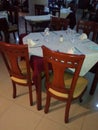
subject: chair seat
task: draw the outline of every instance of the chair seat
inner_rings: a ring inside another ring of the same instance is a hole
[[[10,32],[14,30],[15,31],[19,30],[18,29],[17,25],[10,25],[9,28],[8,32],[9,31]]]
[[[77,81],[77,82],[74,93],[73,94],[73,98],[76,98],[85,90],[88,83],[88,80],[83,77],[79,77]],[[71,83],[73,75],[70,73],[65,73],[64,78],[64,83],[66,83],[66,88],[68,88],[69,89],[71,85],[70,83]],[[50,92],[56,96],[58,96],[62,98],[68,98],[68,94],[59,92],[51,88],[49,88],[49,92]],[[50,78],[50,81],[52,81],[53,77],[53,73]]]
[[[26,64],[25,60],[21,60],[20,62],[19,60],[19,66],[22,74],[25,75],[27,74]],[[22,79],[12,76],[11,75],[11,79],[15,82],[23,84],[27,84],[27,77],[26,79]],[[32,79],[33,72],[31,68],[30,67],[31,75],[31,81]]]

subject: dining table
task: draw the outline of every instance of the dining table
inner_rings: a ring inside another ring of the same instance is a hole
[[[49,14],[43,15],[28,15],[24,16],[25,24],[25,32],[28,33],[27,29],[28,27],[28,23],[32,25],[32,32],[33,32],[35,25],[39,25],[37,24],[42,23],[45,27],[48,26],[50,22],[51,18],[52,15],[53,17],[52,13],[51,15],[49,11],[48,13],[49,9],[47,9],[47,13]],[[60,18],[67,18],[67,17],[72,11],[71,12],[70,8],[61,8],[60,11]],[[45,25],[46,23],[46,26]]]
[[[29,22],[32,26],[33,27],[36,25],[35,24],[41,23],[50,22],[51,16],[53,15],[50,14],[46,14],[48,15],[37,15],[31,16],[33,15],[28,16],[30,15],[24,16],[25,24],[25,30],[27,34],[28,30],[27,32],[28,24]],[[32,33],[33,32],[33,28],[32,29]]]
[[[85,59],[83,65],[81,69],[80,76],[84,76],[94,65],[95,64],[97,63],[98,59],[98,45],[89,39],[88,38],[83,40],[79,39],[80,34],[75,32],[74,33],[76,34],[68,34],[68,32],[64,30],[60,31],[50,31],[48,35],[45,35],[45,32],[43,32],[31,33],[26,36],[23,38],[23,42],[24,44],[28,44],[29,39],[31,39],[35,45],[30,47],[29,48],[29,53],[30,55],[34,55],[38,56],[43,57],[43,55],[42,51],[41,46],[44,45],[53,50],[54,50],[66,53],[80,54],[84,54],[85,55]],[[63,37],[63,41],[61,43],[60,39],[61,35]]]
[[[47,33],[46,31],[42,32],[40,32],[30,33],[23,38],[23,44],[28,44],[29,53],[30,57],[34,56],[36,57],[43,58],[43,54],[41,46],[44,45],[49,48],[56,51],[66,53],[77,54],[79,55],[84,54],[85,56],[85,58],[79,75],[81,76],[85,76],[88,71],[98,62],[98,45],[89,39],[88,38],[82,39],[81,40],[81,35],[83,34],[80,34],[73,30],[69,29],[65,30],[57,31],[50,31]],[[38,74],[36,78],[37,79],[40,79],[40,80],[39,80],[40,84],[38,84],[39,92],[40,95],[39,100],[40,103],[39,104],[41,105],[41,79],[40,77],[39,73],[36,74]],[[42,66],[43,69],[43,66],[42,62],[40,67],[38,64],[39,68],[41,74],[41,67]],[[72,73],[73,72],[75,71],[71,69]],[[42,68],[42,72],[43,70]],[[36,82],[37,84],[37,81]]]

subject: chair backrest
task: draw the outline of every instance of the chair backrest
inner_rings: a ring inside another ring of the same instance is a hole
[[[61,18],[53,16],[51,17],[50,26],[50,30],[61,30],[62,28],[61,24],[60,19]]]
[[[67,30],[67,29],[69,25],[69,21],[70,23],[69,19],[64,18],[60,18],[61,23],[62,27],[63,30]]]
[[[5,33],[8,29],[8,23],[6,19],[7,18],[0,18],[0,30],[5,31]]]
[[[9,40],[9,34],[8,30],[9,28],[8,23],[6,19],[7,18],[0,18],[0,31],[2,31],[4,35],[5,41],[8,42]]]
[[[8,19],[11,25],[12,24],[13,25],[14,24],[18,25],[19,23],[19,16],[18,12],[19,14],[18,7],[13,7],[11,8],[10,8],[7,10],[8,14]]]
[[[77,23],[76,27],[76,31],[79,32],[79,30],[81,30],[85,33],[86,33],[89,38],[90,33],[92,32],[93,34],[95,27],[95,25],[93,21],[91,21],[79,20]]]
[[[44,13],[44,5],[39,4],[35,4],[34,7],[35,11],[35,15],[43,15]]]
[[[50,29],[53,30],[66,30],[69,24],[69,20],[67,19],[53,16],[51,18],[50,25]]]
[[[46,78],[46,84],[48,84],[48,87],[50,83],[53,89],[62,93],[65,93],[72,97],[73,91],[74,93],[75,86],[77,82],[77,78],[78,79],[82,64],[84,60],[85,56],[81,54],[82,55],[69,54],[55,51],[51,50],[44,46],[42,46],[43,51],[44,65],[45,72]],[[64,73],[66,72],[67,73],[68,68],[73,69],[76,71],[73,74],[73,78],[71,83],[70,84],[70,89],[66,88],[66,81],[65,83],[64,78],[68,79],[71,77],[64,77]],[[52,66],[53,78],[52,82],[49,78],[50,74],[50,73],[49,66]]]
[[[27,84],[31,84],[31,77],[30,68],[29,61],[28,46],[26,45],[20,45],[14,44],[10,44],[3,42],[1,42],[0,45],[0,51],[3,57],[4,61],[9,73],[10,77],[16,78],[19,79],[23,80],[21,79],[26,79],[27,83]],[[24,62],[21,62],[21,65],[20,62],[21,58],[24,58]]]

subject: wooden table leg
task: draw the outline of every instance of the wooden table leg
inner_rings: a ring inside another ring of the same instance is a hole
[[[98,65],[97,67],[94,78],[91,88],[89,94],[92,95],[93,95],[97,86],[98,80]]]
[[[25,31],[27,35],[27,21],[25,19]]]

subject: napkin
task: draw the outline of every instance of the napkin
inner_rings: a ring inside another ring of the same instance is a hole
[[[83,33],[82,33],[79,38],[81,39],[79,40],[83,40],[87,39],[87,34]]]
[[[74,49],[72,48],[70,49],[69,49],[67,53],[72,54],[74,54]]]
[[[46,34],[44,35],[49,35],[49,28],[47,28],[49,27],[45,28],[44,33]]]
[[[31,39],[27,39],[27,43],[29,47],[32,47],[37,44]]]

